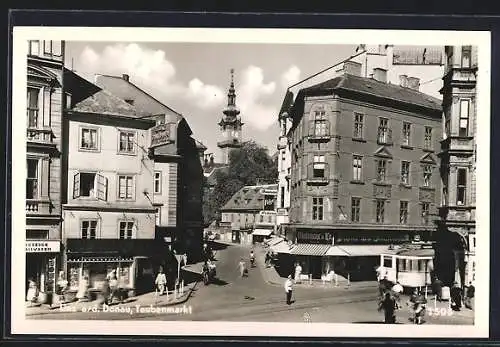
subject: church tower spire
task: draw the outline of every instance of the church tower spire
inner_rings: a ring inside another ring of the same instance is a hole
[[[228,101],[227,106],[223,111],[223,116],[219,123],[222,135],[222,140],[217,144],[220,150],[222,163],[227,165],[229,162],[229,154],[232,149],[239,148],[242,146],[242,136],[241,132],[243,124],[239,116],[240,112],[236,105],[236,92],[234,82],[234,69],[230,69],[231,80],[228,92]]]

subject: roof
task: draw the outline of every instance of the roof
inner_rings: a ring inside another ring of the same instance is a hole
[[[202,142],[195,139],[196,146],[198,149],[202,149],[206,150],[207,148]]]
[[[110,115],[130,117],[145,117],[152,114],[139,110],[125,101],[105,90],[99,90],[85,99],[77,103],[71,110],[76,112],[85,113],[92,113],[106,115]]]
[[[381,82],[372,78],[366,78],[348,74],[343,75],[298,91],[304,95],[322,95],[332,93],[335,91],[341,90],[367,94],[379,98],[388,99],[402,103],[416,105],[437,111],[441,111],[441,105],[442,101],[429,95],[413,89],[389,83]]]
[[[263,210],[264,201],[264,195],[262,191],[264,189],[277,189],[277,184],[269,184],[265,185],[245,186],[243,187],[231,197],[229,201],[221,208],[222,211],[227,210],[252,210],[259,211]]]

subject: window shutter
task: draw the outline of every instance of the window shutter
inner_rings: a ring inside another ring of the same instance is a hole
[[[75,198],[74,199],[79,197],[80,195],[80,174],[79,172],[74,175],[73,198]]]
[[[98,200],[101,200],[106,201],[107,199],[107,192],[108,180],[105,176],[98,174],[96,175],[97,195]]]

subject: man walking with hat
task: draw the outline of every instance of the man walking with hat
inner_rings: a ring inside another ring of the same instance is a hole
[[[286,281],[284,286],[286,294],[286,301],[287,305],[290,305],[291,303],[292,294],[293,286],[292,276],[290,275],[289,275]]]

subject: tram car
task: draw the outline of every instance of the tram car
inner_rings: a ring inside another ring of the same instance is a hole
[[[434,260],[434,250],[431,245],[423,244],[411,244],[398,247],[386,253],[381,254],[380,263],[382,274],[386,276],[388,280],[394,283],[397,281],[405,288],[419,288],[431,285],[431,275],[434,269],[433,258]]]

